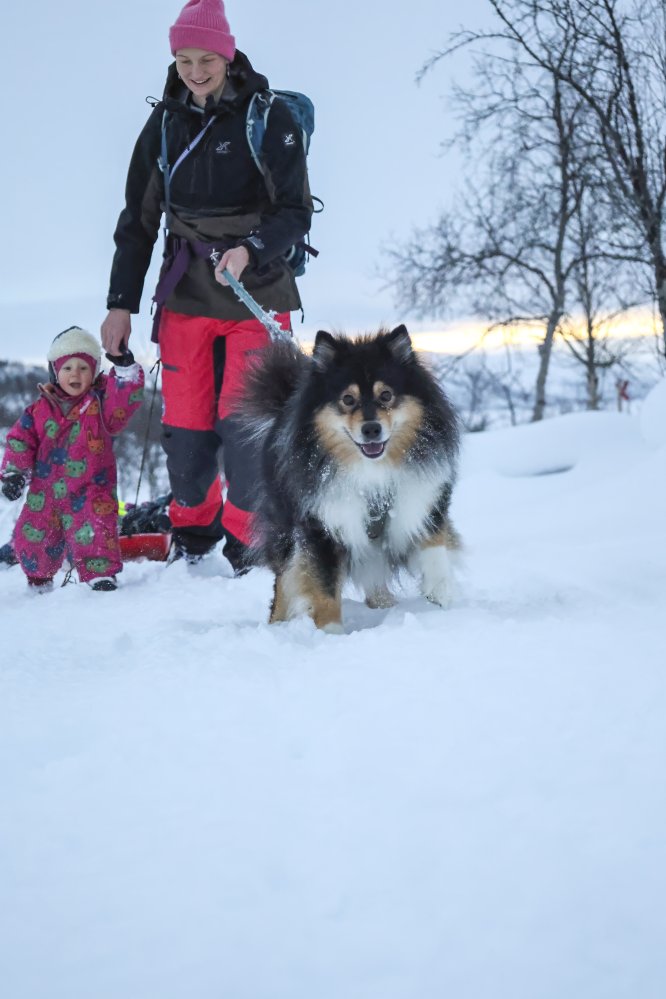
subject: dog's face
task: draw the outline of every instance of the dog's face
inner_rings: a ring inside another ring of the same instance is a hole
[[[392,331],[353,341],[324,332],[317,333],[313,354],[313,380],[320,404],[314,420],[321,446],[344,465],[382,460],[399,463],[413,444],[423,418],[423,404],[410,393],[410,371],[415,362],[409,335],[403,325]]]

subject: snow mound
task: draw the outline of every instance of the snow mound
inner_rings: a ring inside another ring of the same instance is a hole
[[[583,458],[597,457],[619,448],[632,448],[636,444],[637,432],[633,423],[626,415],[603,412],[569,414],[541,422],[466,436],[463,458],[463,474],[485,471],[508,477],[530,477],[571,471]]]

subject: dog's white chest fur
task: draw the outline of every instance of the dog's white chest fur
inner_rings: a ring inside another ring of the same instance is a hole
[[[338,470],[321,489],[311,512],[325,525],[331,535],[349,550],[353,561],[368,558],[378,544],[387,553],[399,557],[406,555],[429,525],[429,516],[451,474],[447,465],[428,468],[395,467],[386,462],[366,460],[354,469]],[[381,536],[373,541],[368,532],[370,521],[382,518]]]

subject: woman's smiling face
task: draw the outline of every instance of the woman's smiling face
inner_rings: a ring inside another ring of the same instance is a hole
[[[197,104],[203,107],[208,96],[213,95],[217,101],[225,85],[228,62],[220,54],[197,48],[186,48],[178,50],[176,54],[176,63],[178,74],[192,94]]]

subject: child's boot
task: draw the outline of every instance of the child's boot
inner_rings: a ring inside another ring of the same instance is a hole
[[[117,590],[117,581],[115,576],[110,576],[108,577],[99,577],[88,582],[88,584],[92,590],[99,592],[109,592]]]

